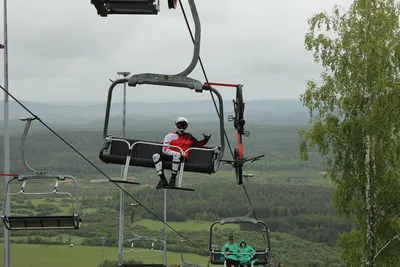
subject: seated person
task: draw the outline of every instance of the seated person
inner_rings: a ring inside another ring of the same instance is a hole
[[[177,173],[178,173],[182,157],[181,151],[178,148],[174,147],[163,146],[161,154],[157,153],[153,155],[153,159],[157,173],[160,177],[160,181],[156,187],[158,189],[168,186],[175,187]],[[163,144],[168,145],[180,147],[184,152],[191,147],[202,147],[207,144],[211,136],[203,134],[204,138],[203,140],[199,141],[189,133],[186,130],[188,126],[188,120],[183,117],[178,117],[175,122],[176,131],[170,133],[165,136]],[[162,163],[163,160],[172,160],[172,165],[171,176],[169,184],[165,177],[163,168]],[[184,157],[186,161],[189,157],[189,150]]]
[[[221,252],[223,255],[221,258],[221,260],[226,261],[226,266],[229,267],[232,265],[235,267],[238,267],[239,263],[238,256],[237,254],[239,250],[239,247],[237,243],[235,242],[234,241],[233,235],[230,235],[228,238],[228,242],[222,247]]]
[[[245,240],[242,240],[240,243],[239,247],[238,251],[239,250],[238,258],[240,266],[246,265],[249,266],[251,265],[251,261],[256,252],[256,250],[250,246],[249,246]],[[255,263],[257,260],[256,258]]]

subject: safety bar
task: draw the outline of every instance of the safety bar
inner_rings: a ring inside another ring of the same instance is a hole
[[[150,241],[154,243],[155,242],[164,242],[164,240],[158,238],[144,237],[140,237],[138,238],[134,237],[132,238],[127,239],[123,242],[126,243],[132,243],[134,241]],[[153,245],[154,247],[154,244]]]
[[[254,211],[254,210],[253,206],[250,206],[249,209],[248,213],[243,216],[235,217],[231,217],[223,218],[218,222],[222,225],[226,223],[232,223],[243,222],[247,222],[255,224],[257,223],[257,220],[253,218],[250,217],[250,215],[252,215]]]
[[[106,139],[106,140],[111,141],[111,140],[125,142],[128,146],[128,153],[124,170],[124,176],[122,177],[127,177],[128,170],[132,151],[134,146],[138,144],[144,144],[157,146],[166,147],[171,147],[179,149],[181,154],[186,157],[186,153],[190,150],[214,151],[220,149],[219,147],[211,148],[192,147],[184,151],[179,147],[174,145],[162,144],[150,142],[143,141],[139,141],[135,142],[131,145],[128,141],[124,139],[114,138],[110,136],[109,135]],[[182,187],[182,183],[184,168],[185,161],[183,159],[180,164],[180,169],[178,179],[178,187]],[[219,156],[216,161],[219,163],[221,156]]]
[[[147,250],[143,249],[141,250],[137,250],[130,248],[132,249],[127,250],[123,250],[123,252],[127,253],[128,252],[163,252],[163,250],[159,250],[151,249]]]
[[[166,243],[164,240],[156,238],[148,238],[146,237],[145,239],[141,239],[131,238],[123,241],[123,244],[127,243],[131,243],[131,247],[129,250],[125,250],[122,252],[164,252],[163,250],[155,249],[154,248],[155,242],[161,242],[164,247]],[[133,249],[133,242],[135,241],[152,241],[152,244],[151,249]]]
[[[160,144],[142,141],[138,141],[134,143],[131,145],[128,141],[124,139],[120,139],[109,137],[107,137],[106,140],[111,140],[125,142],[128,146],[128,156],[127,154],[126,162],[124,167],[123,178],[124,181],[127,176],[130,163],[131,155],[133,147],[138,144],[146,144],[151,145],[173,147],[178,148],[181,152],[182,155],[184,153],[182,149],[181,148],[177,146]],[[179,174],[179,179],[181,180],[183,175],[183,171],[180,171]],[[180,164],[181,164],[182,167],[182,161]]]
[[[131,239],[126,239],[128,240],[123,241],[123,244],[127,243],[131,243],[131,247],[130,250],[126,251],[126,250],[123,252],[163,252],[163,250],[155,249],[154,250],[154,246],[155,242],[161,242],[164,246],[165,244],[164,240],[159,239],[154,241],[150,239],[146,241],[152,241],[152,244],[151,249],[136,249],[138,250],[133,249],[133,241],[139,241],[131,237]]]
[[[261,252],[257,251],[256,253],[248,253],[244,252],[240,253],[239,252],[235,253],[234,252],[230,252],[229,255],[252,255],[252,256],[256,255],[260,255],[267,254],[268,252],[268,250],[264,250]],[[224,255],[223,251],[221,251],[215,252],[213,249],[212,252],[214,254],[220,254]]]
[[[69,175],[44,175],[40,176],[32,175],[19,175],[18,177],[14,177],[8,180],[7,185],[6,183],[3,205],[3,216],[10,216],[7,214],[5,214],[7,198],[9,196],[13,196],[21,194],[30,195],[46,195],[51,194],[68,195],[72,198],[74,197],[68,192],[57,192],[58,181],[61,180],[70,179],[74,182],[75,186],[74,185],[75,196],[76,214],[79,214],[80,207],[79,206],[79,199],[77,182],[75,178]],[[42,179],[58,179],[54,187],[53,191],[49,192],[35,193],[25,193],[24,190],[26,183],[27,179],[37,180]],[[22,181],[22,185],[20,190],[15,193],[7,193],[10,183],[15,180]]]
[[[258,255],[268,255],[268,250],[261,252],[257,252],[253,254],[251,253],[234,253],[230,252],[229,255],[249,255],[253,257],[257,254]],[[222,252],[216,252],[212,251],[212,254],[222,254],[220,255],[224,256],[224,253]],[[255,262],[255,260],[253,259],[251,260],[250,261],[251,264],[250,267],[253,267]],[[224,266],[227,267],[226,260],[225,258],[224,261]]]
[[[229,253],[229,255],[251,255],[253,258],[256,255],[268,255],[269,252],[267,248],[265,251],[260,252],[256,251],[258,252],[251,254],[253,253]],[[207,266],[209,266],[211,260],[214,254],[224,256],[224,252],[222,251],[214,252],[215,248],[213,248],[210,254],[210,259]],[[253,259],[250,261],[251,265],[249,266],[253,267],[255,262],[255,260]],[[224,259],[224,266],[226,267],[226,259]]]

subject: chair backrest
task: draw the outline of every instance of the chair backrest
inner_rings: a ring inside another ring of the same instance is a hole
[[[214,159],[214,151],[210,150],[191,150],[190,153],[188,163],[192,163],[202,165],[213,165]],[[203,148],[208,148],[212,149],[209,147],[205,147]]]
[[[253,257],[253,259],[257,259],[258,260],[255,264],[255,265],[260,264],[260,265],[264,265],[268,263],[268,253],[263,250],[256,250],[257,254],[256,253]]]
[[[211,255],[211,257],[210,262],[215,265],[223,265],[224,263],[225,262],[221,260],[222,255],[221,250],[214,250]]]

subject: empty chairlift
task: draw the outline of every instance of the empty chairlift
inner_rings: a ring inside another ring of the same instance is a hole
[[[46,172],[34,170],[28,165],[25,156],[25,145],[26,139],[31,122],[35,118],[22,118],[21,120],[26,122],[26,126],[22,138],[21,146],[23,162],[26,168],[33,172],[33,174],[22,175],[16,174],[2,174],[2,176],[11,176],[6,185],[3,206],[3,212],[1,218],[6,228],[10,230],[54,229],[79,229],[81,225],[81,221],[79,207],[79,202],[78,185],[77,181],[74,177],[67,175],[57,175],[49,174]],[[71,209],[69,214],[61,215],[28,215],[15,215],[15,212],[9,208],[11,200],[15,197],[24,197],[29,200],[33,196],[37,196],[61,198],[62,197],[66,198],[71,201]],[[48,191],[42,192],[31,192],[30,190],[26,190],[31,181],[36,181],[39,180],[47,181],[52,180],[55,182],[51,186]],[[69,182],[70,187],[72,185],[73,189],[72,192],[63,192],[59,190],[60,184]],[[11,192],[11,184],[19,183],[19,190],[16,192]]]

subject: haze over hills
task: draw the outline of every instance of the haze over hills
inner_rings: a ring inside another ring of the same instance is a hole
[[[212,101],[203,100],[201,101],[195,101],[168,103],[150,103],[128,102],[126,112],[128,118],[143,121],[157,119],[171,120],[178,116],[186,116],[191,121],[201,121],[216,120],[216,111]],[[307,124],[309,117],[307,109],[303,107],[299,100],[255,100],[253,101],[246,101],[245,114],[245,119],[250,122],[265,124]],[[30,102],[21,102],[36,115],[45,121],[57,124],[63,124],[68,123],[80,125],[90,123],[103,121],[106,107],[106,103],[102,104],[69,103],[61,104],[53,104]],[[9,106],[10,120],[17,120],[21,117],[31,116],[27,111],[14,101],[10,101]],[[110,117],[118,117],[122,115],[122,103],[112,103]],[[233,114],[233,108],[232,101],[224,101],[224,115],[227,121],[227,116]],[[2,101],[0,107],[0,117],[1,125],[3,125],[4,109]]]

